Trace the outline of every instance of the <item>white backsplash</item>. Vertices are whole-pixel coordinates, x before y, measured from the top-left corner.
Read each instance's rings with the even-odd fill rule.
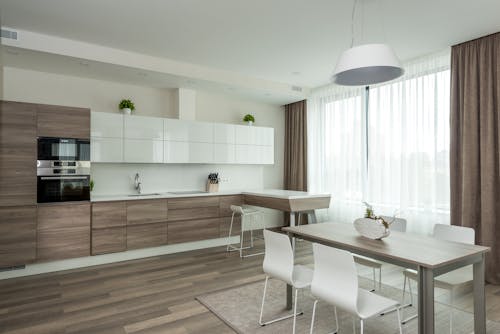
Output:
[[[105,195],[128,194],[134,193],[134,175],[139,172],[143,193],[185,190],[204,190],[209,172],[218,172],[221,180],[219,191],[232,190],[248,190],[265,188],[264,181],[264,167],[259,165],[229,165],[195,164],[124,164],[102,163],[92,163],[92,178],[95,184],[92,195]]]

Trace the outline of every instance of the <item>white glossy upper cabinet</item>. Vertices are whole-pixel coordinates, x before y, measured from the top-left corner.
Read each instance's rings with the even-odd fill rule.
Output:
[[[256,144],[259,145],[274,146],[274,128],[264,127],[256,127]]]
[[[209,143],[213,143],[214,135],[214,123],[192,121],[173,119],[164,119],[164,140],[169,141],[194,142]]]
[[[164,141],[164,163],[214,163],[214,148],[213,144],[209,143],[186,142],[182,141]]]
[[[91,162],[105,162],[110,163],[123,162],[123,114],[114,113],[92,112],[91,115]]]
[[[235,131],[235,143],[241,145],[255,145],[257,144],[258,132],[258,127],[243,125],[234,125]]]
[[[91,137],[123,138],[123,114],[115,113],[91,112]]]
[[[214,143],[227,144],[235,144],[235,139],[236,125],[230,124],[215,123],[214,126]]]
[[[124,138],[135,139],[144,139],[159,140],[163,140],[163,136],[164,128],[163,122],[164,118],[151,117],[143,116],[138,116],[124,115]]]
[[[163,157],[164,143],[162,140],[150,139],[132,139],[124,138],[124,161],[131,163],[163,163]]]

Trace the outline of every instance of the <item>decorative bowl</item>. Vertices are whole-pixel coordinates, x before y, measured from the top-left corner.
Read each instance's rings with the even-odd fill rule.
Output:
[[[390,229],[385,227],[381,220],[368,218],[358,218],[353,223],[356,230],[362,236],[370,239],[377,240],[390,236]]]

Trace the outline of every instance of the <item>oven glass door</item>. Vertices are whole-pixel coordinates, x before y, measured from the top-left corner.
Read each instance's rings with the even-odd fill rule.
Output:
[[[64,176],[60,176],[38,176],[38,193],[37,197],[38,203],[58,202],[75,201],[86,201],[90,200],[90,175],[78,175]]]
[[[48,160],[85,161],[90,161],[90,143],[88,140],[84,140],[68,138],[56,138],[40,137],[38,140],[38,160]]]

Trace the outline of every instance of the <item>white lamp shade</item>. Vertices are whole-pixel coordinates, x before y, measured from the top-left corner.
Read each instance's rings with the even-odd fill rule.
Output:
[[[387,44],[366,44],[351,48],[343,52],[338,61],[332,80],[335,84],[350,86],[369,85],[389,81],[399,77],[404,74],[404,70],[394,52]]]

